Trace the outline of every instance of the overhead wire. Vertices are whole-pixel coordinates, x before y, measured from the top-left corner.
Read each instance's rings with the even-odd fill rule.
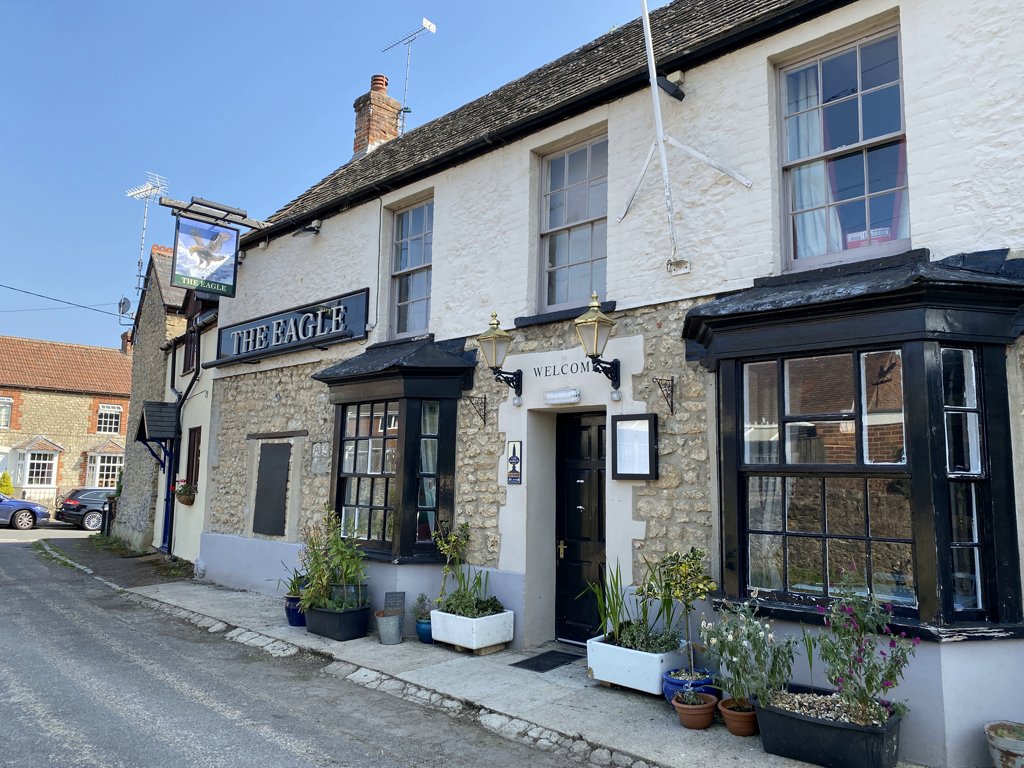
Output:
[[[51,301],[108,315],[120,318],[124,316],[96,308],[91,306],[76,303],[18,288],[4,284],[0,284],[0,288],[5,288],[14,291],[30,295]]]

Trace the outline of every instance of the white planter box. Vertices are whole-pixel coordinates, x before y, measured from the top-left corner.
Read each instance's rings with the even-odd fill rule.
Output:
[[[513,612],[508,610],[502,613],[478,618],[468,618],[436,610],[431,610],[431,632],[434,640],[474,650],[510,642],[513,637]]]
[[[686,666],[686,660],[683,650],[659,654],[643,652],[605,643],[603,635],[587,641],[587,661],[594,679],[654,694],[662,694],[663,673]]]

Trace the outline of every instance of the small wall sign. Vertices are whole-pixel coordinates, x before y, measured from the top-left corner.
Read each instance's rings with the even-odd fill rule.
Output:
[[[508,441],[506,458],[507,462],[507,473],[506,477],[508,485],[520,485],[522,482],[522,441]]]
[[[657,414],[645,414],[612,416],[612,479],[656,480],[658,475],[657,458]]]

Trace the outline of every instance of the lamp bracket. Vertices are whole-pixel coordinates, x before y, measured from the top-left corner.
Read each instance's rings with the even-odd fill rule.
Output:
[[[674,376],[667,379],[652,377],[652,380],[659,388],[670,409],[670,413],[674,416]]]
[[[486,395],[478,396],[464,395],[463,397],[471,404],[480,417],[483,424],[486,425]]]
[[[514,390],[516,397],[521,397],[522,393],[522,385],[523,377],[522,370],[518,368],[515,372],[505,371],[497,367],[493,367],[489,370],[494,374],[494,381],[505,384],[510,388]]]
[[[592,362],[593,370],[597,373],[604,374],[611,382],[613,389],[618,390],[620,387],[620,362],[617,358],[609,361],[604,360],[596,355],[588,356]]]

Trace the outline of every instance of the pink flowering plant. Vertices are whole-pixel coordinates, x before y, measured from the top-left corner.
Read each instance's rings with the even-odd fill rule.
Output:
[[[183,495],[193,495],[196,493],[197,489],[195,485],[188,482],[187,479],[179,478],[174,482],[173,489],[173,493],[178,496]]]
[[[819,606],[818,611],[825,615],[826,632],[821,634],[817,641],[820,656],[826,667],[826,679],[835,687],[851,720],[862,725],[883,725],[892,715],[901,715],[907,711],[905,704],[888,700],[891,690],[900,682],[920,640],[908,639],[905,632],[894,633],[888,624],[892,611],[892,604],[883,604],[870,597],[857,594],[847,594],[832,601],[829,607]]]

